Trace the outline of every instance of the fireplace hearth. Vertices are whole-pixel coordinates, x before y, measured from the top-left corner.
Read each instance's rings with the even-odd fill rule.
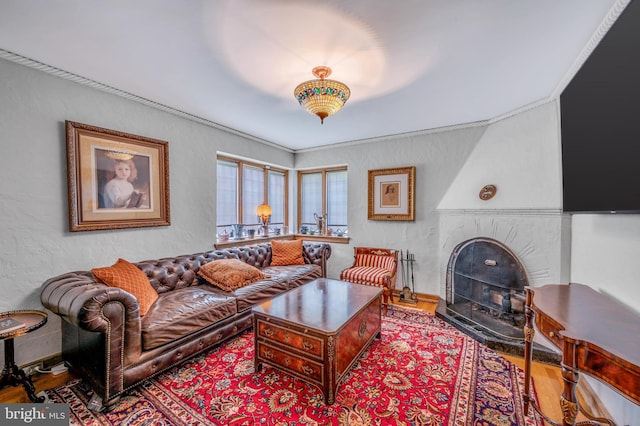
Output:
[[[483,237],[477,237],[460,243],[454,249],[448,262],[446,281],[446,301],[441,301],[436,312],[439,316],[477,340],[496,350],[516,355],[524,355],[524,336],[523,329],[525,321],[524,313],[525,297],[524,287],[529,285],[525,269],[516,255],[504,244],[496,240]],[[541,361],[553,363],[559,363],[559,354],[536,344],[534,348],[534,358]]]

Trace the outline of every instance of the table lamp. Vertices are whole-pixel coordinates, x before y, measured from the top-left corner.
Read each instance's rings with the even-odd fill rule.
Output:
[[[259,220],[262,225],[263,231],[263,235],[266,236],[269,234],[269,228],[268,226],[272,212],[271,207],[265,202],[257,207],[257,215]]]

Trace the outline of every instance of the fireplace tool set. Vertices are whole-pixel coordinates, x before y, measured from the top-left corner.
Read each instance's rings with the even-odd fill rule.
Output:
[[[399,302],[417,304],[417,297],[415,293],[414,271],[415,255],[407,250],[404,256],[402,250],[400,251],[401,271],[403,284],[404,286],[400,295]],[[408,285],[409,278],[411,282],[411,289]]]

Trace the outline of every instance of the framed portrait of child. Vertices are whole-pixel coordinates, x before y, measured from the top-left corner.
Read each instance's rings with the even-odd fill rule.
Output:
[[[168,142],[70,121],[66,121],[67,162],[68,170],[69,216],[70,232],[81,231],[159,226],[170,225],[168,157]]]

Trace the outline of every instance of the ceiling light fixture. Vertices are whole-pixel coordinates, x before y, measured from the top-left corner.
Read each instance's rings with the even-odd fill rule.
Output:
[[[319,79],[306,81],[298,85],[294,91],[294,96],[302,107],[310,113],[320,117],[322,125],[325,118],[334,114],[342,108],[350,96],[350,89],[343,83],[333,80],[326,79],[332,72],[330,68],[325,66],[320,66],[313,68],[312,73]]]

